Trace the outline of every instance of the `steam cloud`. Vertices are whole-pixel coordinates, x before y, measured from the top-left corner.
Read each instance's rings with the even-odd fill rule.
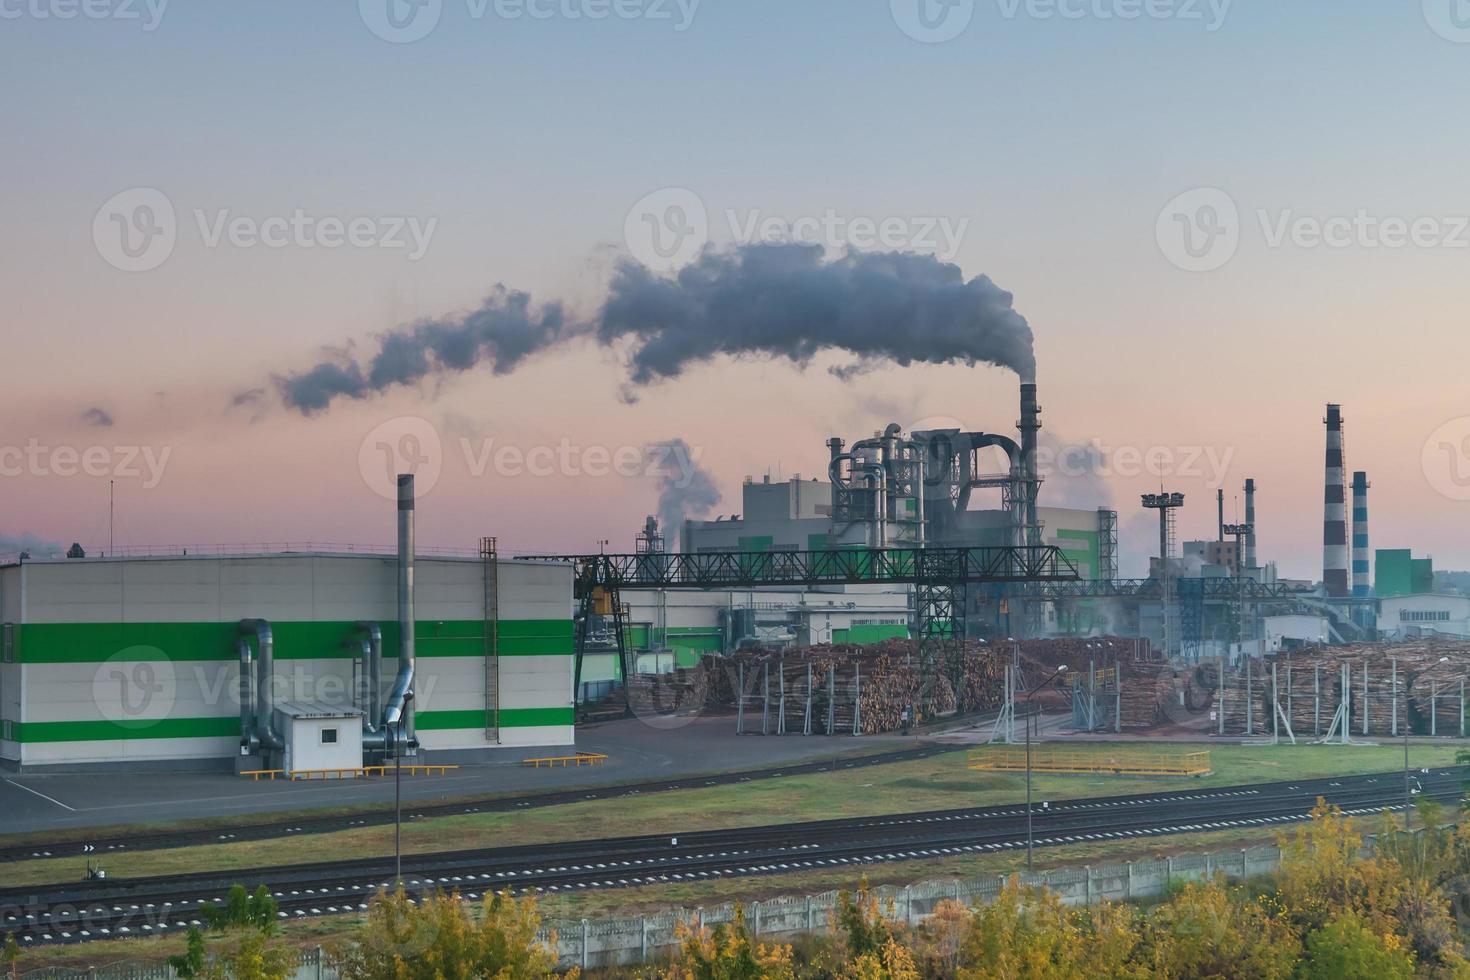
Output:
[[[683,438],[674,438],[664,442],[651,444],[647,448],[651,472],[660,478],[660,494],[657,507],[659,523],[666,536],[678,534],[684,520],[704,518],[721,499],[721,495],[712,478],[698,466],[694,453]]]
[[[391,387],[488,364],[495,373],[508,373],[531,355],[576,338],[591,336],[607,347],[630,340],[629,381],[633,389],[680,375],[687,368],[720,355],[781,357],[803,367],[819,352],[838,349],[855,355],[857,362],[834,370],[842,378],[886,364],[940,363],[991,364],[1013,369],[1026,381],[1035,379],[1033,336],[1027,321],[1013,308],[1012,296],[983,275],[967,281],[958,267],[930,256],[904,253],[847,253],[828,261],[819,245],[757,244],[707,252],[673,276],[658,274],[625,257],[616,263],[604,304],[590,321],[575,320],[555,301],[535,309],[528,294],[497,287],[479,309],[458,317],[425,320],[383,335],[377,352],[365,366],[343,351],[303,372],[275,379],[285,404],[307,415],[326,409],[338,397],[362,399]]]

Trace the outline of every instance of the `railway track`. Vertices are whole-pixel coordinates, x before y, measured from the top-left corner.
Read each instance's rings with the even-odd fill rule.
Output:
[[[404,806],[404,821],[480,812],[503,812],[680,790],[694,789],[807,774],[865,768],[916,760],[957,750],[951,745],[927,744],[920,747],[872,755],[831,759],[762,769],[623,784],[587,787],[517,796],[489,796],[434,803],[415,803]],[[177,831],[113,833],[40,843],[0,844],[0,863],[87,855],[96,856],[118,853],[299,836],[339,831],[348,828],[392,824],[395,816],[390,804],[346,816],[340,814],[284,819],[233,828]]]
[[[656,835],[405,856],[404,885],[411,891],[455,888],[474,901],[487,891],[546,893],[654,885],[1015,850],[1025,846],[1025,807],[1014,805],[667,835]],[[245,875],[184,875],[87,884],[66,884],[0,889],[0,931],[14,932],[23,945],[82,942],[124,936],[169,934],[199,923],[199,905],[222,898],[230,883],[267,884],[277,899],[282,919],[362,911],[375,893],[393,882],[391,857],[257,869]],[[1064,801],[1033,811],[1036,847],[1284,825],[1304,819],[1319,795],[1357,816],[1403,805],[1403,777],[1395,773],[1136,796]],[[1461,798],[1464,770],[1452,767],[1414,775],[1421,794],[1448,804]]]

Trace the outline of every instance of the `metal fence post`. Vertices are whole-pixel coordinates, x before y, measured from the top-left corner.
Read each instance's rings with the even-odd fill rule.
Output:
[[[1092,889],[1091,888],[1092,882],[1091,869],[1089,865],[1084,867],[1085,878],[1084,901],[1084,906],[1090,906]]]
[[[1166,865],[1164,886],[1161,890],[1161,893],[1167,893],[1168,889],[1172,886],[1174,876],[1173,871],[1173,863],[1172,856],[1168,856],[1165,860]]]
[[[581,962],[581,967],[584,971],[588,969],[589,965],[589,938],[590,927],[589,920],[585,918],[582,921],[580,958]]]
[[[704,908],[701,906],[696,909],[697,921],[697,929],[702,932],[705,927],[705,913]]]
[[[805,913],[806,929],[809,933],[814,930],[813,900],[811,895],[807,895],[805,905]]]
[[[1212,856],[1211,852],[1205,855],[1206,865],[1205,869],[1207,881],[1213,877]]]
[[[912,889],[912,885],[906,885],[904,889],[905,917],[906,924],[912,926],[914,921],[913,908]]]
[[[1243,848],[1240,850],[1241,862],[1241,880],[1248,878],[1248,857],[1247,850]]]
[[[1133,863],[1130,861],[1125,863],[1126,873],[1125,899],[1131,899],[1133,896]]]
[[[758,900],[752,903],[752,912],[753,934],[756,938],[760,936],[761,922],[761,904]]]
[[[640,917],[640,963],[646,963],[648,952],[648,940],[647,917],[645,914]]]

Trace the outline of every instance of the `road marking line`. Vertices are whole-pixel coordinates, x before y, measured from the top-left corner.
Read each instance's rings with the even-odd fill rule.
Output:
[[[70,812],[77,812],[75,809],[49,796],[31,788],[6,778],[4,782],[50,802]]]

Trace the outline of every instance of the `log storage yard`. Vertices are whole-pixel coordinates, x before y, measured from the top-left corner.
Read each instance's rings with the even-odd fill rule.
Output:
[[[1022,384],[1017,438],[893,426],[852,442],[828,440],[826,479],[746,480],[743,517],[703,520],[669,506],[646,520],[623,552],[503,554],[494,536],[464,550],[416,547],[416,520],[435,503],[419,497],[413,474],[397,475],[381,517],[397,548],[71,550],[66,556],[24,554],[0,567],[5,629],[0,858],[0,934],[64,967],[145,955],[188,932],[237,884],[273,896],[280,925],[301,944],[362,922],[380,890],[535,896],[558,931],[583,938],[564,965],[613,966],[631,952],[591,953],[596,916],[763,900],[874,881],[886,887],[1110,861],[1165,860],[1190,848],[1265,846],[1324,800],[1365,819],[1424,800],[1453,806],[1461,795],[1470,637],[1457,632],[1470,602],[1418,559],[1380,552],[1378,586],[1341,587],[1338,550],[1327,548],[1322,583],[1285,579],[1257,553],[1256,526],[1220,525],[1213,541],[1174,541],[1182,494],[1145,494],[1142,513],[1159,520],[1161,553],[1143,579],[1119,575],[1116,510],[1045,507],[1033,463],[1040,411],[1035,384]],[[992,509],[967,503],[969,493],[1003,490]],[[990,451],[1002,473],[980,477],[975,466]],[[1244,483],[1247,513],[1257,518],[1254,480]],[[1341,416],[1329,406],[1329,460]]]

